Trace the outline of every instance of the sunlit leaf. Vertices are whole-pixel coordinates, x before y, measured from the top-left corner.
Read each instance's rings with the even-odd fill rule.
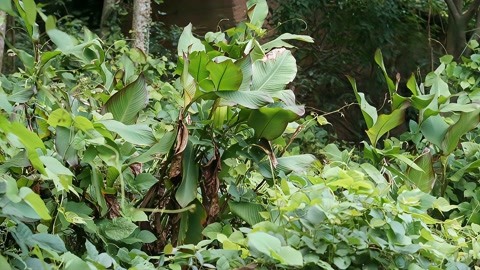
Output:
[[[186,52],[187,54],[189,53],[197,51],[205,51],[205,47],[199,39],[194,37],[192,33],[192,25],[190,22],[183,30],[178,42],[178,56],[183,56]]]
[[[146,125],[142,124],[126,125],[118,121],[112,120],[102,120],[101,122],[108,130],[116,133],[122,137],[126,141],[138,145],[151,145],[155,143],[155,139],[152,132],[151,128]]]
[[[237,90],[241,84],[243,79],[242,74],[240,68],[235,65],[231,60],[227,60],[219,63],[212,61],[208,63],[206,67],[210,74],[210,77],[215,87],[215,91],[233,90]]]
[[[480,108],[477,108],[477,110],[470,112],[465,112],[461,113],[460,117],[456,123],[449,127],[442,142],[441,147],[444,153],[448,154],[454,151],[458,147],[459,139],[463,136],[469,131],[475,128],[479,124],[480,120]]]
[[[247,3],[247,13],[250,20],[250,23],[258,27],[262,26],[268,14],[268,6],[266,0],[248,0]]]
[[[404,107],[394,110],[391,114],[383,114],[379,116],[377,120],[372,127],[367,130],[367,134],[373,146],[375,146],[380,138],[385,134],[393,129],[398,126],[405,122],[405,112],[406,106],[402,106]]]
[[[355,94],[357,101],[359,104],[365,121],[367,125],[367,128],[371,128],[377,121],[378,116],[376,108],[369,104],[365,97],[364,93],[362,93],[358,92],[356,82],[352,77],[348,76],[347,77],[348,79],[351,84]]]
[[[44,202],[38,194],[34,193],[31,189],[26,187],[22,187],[19,192],[19,196],[32,207],[41,219],[46,220],[50,220],[51,218],[49,211]]]

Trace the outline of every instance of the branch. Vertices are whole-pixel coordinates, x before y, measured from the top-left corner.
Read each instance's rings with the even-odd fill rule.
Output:
[[[467,11],[463,13],[463,16],[465,16],[467,21],[470,20],[477,11],[480,6],[480,0],[475,0],[469,7]]]
[[[449,12],[454,18],[454,20],[456,20],[460,19],[462,15],[453,1],[454,0],[445,0],[446,3],[448,7],[449,11]]]

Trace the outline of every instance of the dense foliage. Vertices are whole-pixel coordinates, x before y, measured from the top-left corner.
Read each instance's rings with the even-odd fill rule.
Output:
[[[126,40],[117,40],[110,44],[85,28],[81,33],[58,27],[56,19],[43,13],[33,0],[22,0],[0,6],[22,23],[30,48],[9,48],[23,65],[15,73],[0,75],[0,269],[314,269],[470,269],[480,265],[479,165],[480,53],[458,63],[444,55],[438,68],[424,79],[411,77],[407,84],[410,95],[399,93],[399,82],[389,78],[381,51],[371,52],[387,84],[388,106],[379,111],[369,103],[352,78],[348,77],[368,129],[362,151],[336,142],[328,144],[328,135],[322,127],[328,123],[323,115],[304,115],[304,108],[296,103],[293,91],[286,89],[297,73],[297,63],[290,50],[293,42],[312,43],[310,36],[283,34],[262,44],[266,31],[262,26],[268,14],[267,3],[263,0],[247,1],[248,20],[223,32],[208,32],[202,40],[193,35],[191,25],[186,26],[178,39],[177,64],[170,63],[166,57],[155,58],[129,46]],[[409,129],[397,138],[388,136],[394,129],[404,124],[407,111],[415,115],[408,123]],[[45,23],[45,36],[38,33],[37,18]],[[472,50],[477,50],[478,44],[471,43]]]

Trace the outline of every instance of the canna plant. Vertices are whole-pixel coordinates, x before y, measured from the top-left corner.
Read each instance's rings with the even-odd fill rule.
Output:
[[[0,6],[22,23],[32,44],[31,48],[9,48],[24,65],[16,73],[0,76],[0,218],[4,241],[10,248],[0,255],[1,269],[8,267],[41,269],[44,265],[78,268],[118,268],[141,264],[153,268],[153,261],[159,262],[174,246],[200,242],[203,227],[221,218],[233,223],[255,224],[263,220],[259,212],[265,209],[257,194],[265,184],[274,184],[278,175],[304,170],[316,159],[311,155],[289,156],[280,150],[285,144],[281,137],[289,124],[304,114],[304,108],[296,104],[294,93],[286,87],[296,77],[296,63],[288,48],[292,47],[287,40],[313,41],[307,36],[284,34],[263,45],[258,41],[266,32],[261,28],[268,12],[265,0],[247,2],[249,21],[223,32],[207,33],[203,41],[193,36],[191,24],[185,27],[179,41],[177,79],[172,83],[162,82],[170,71],[166,59],[156,59],[128,46],[122,39],[109,46],[86,28],[83,34],[70,34],[57,27],[55,18],[44,14],[33,0],[16,0]],[[46,35],[38,35],[37,17],[45,21]],[[162,255],[153,258],[140,250]]]
[[[455,152],[466,142],[463,138],[471,131],[477,128],[480,121],[480,105],[478,95],[478,88],[472,73],[472,63],[476,63],[478,56],[477,54],[466,60],[466,64],[461,65],[454,62],[452,56],[447,55],[441,58],[441,62],[437,69],[426,76],[424,83],[418,84],[412,74],[406,85],[411,95],[407,97],[398,94],[399,77],[396,82],[389,78],[384,65],[381,52],[378,50],[375,55],[375,60],[385,76],[388,88],[389,102],[391,109],[389,114],[378,114],[377,110],[369,104],[363,93],[358,92],[354,79],[349,77],[366,123],[368,128],[367,133],[370,142],[365,144],[364,156],[376,164],[385,168],[394,180],[400,180],[400,183],[410,183],[427,193],[432,192],[437,195],[444,196],[449,188],[450,181],[458,181],[466,171],[479,165],[472,164],[466,165],[458,173],[449,171],[453,160],[457,158]],[[418,118],[410,121],[408,125],[410,129],[409,133],[404,134],[401,140],[390,138],[383,140],[383,150],[378,146],[382,138],[395,128],[405,123],[407,110],[416,111]],[[414,147],[408,146],[407,141],[411,142]],[[400,162],[395,164],[394,159]]]

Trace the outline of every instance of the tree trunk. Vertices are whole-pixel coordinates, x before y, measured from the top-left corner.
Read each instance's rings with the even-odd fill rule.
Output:
[[[151,20],[151,5],[150,0],[134,0],[133,13],[132,33],[133,41],[133,46],[141,50],[146,53],[148,53],[149,43],[149,36]]]
[[[3,65],[3,61],[5,44],[5,38],[7,22],[7,13],[3,11],[0,11],[0,73],[1,73]]]
[[[108,34],[109,28],[109,22],[111,18],[113,11],[115,3],[115,0],[104,0],[103,5],[101,19],[100,25],[101,33],[102,38],[103,38]]]
[[[471,52],[467,50],[467,39],[468,25],[471,20],[479,13],[480,0],[475,0],[469,4],[465,7],[463,0],[445,0],[446,4],[447,4],[449,17],[447,31],[446,45],[447,53],[453,55],[455,59],[459,59],[461,55],[467,55]],[[477,25],[480,22],[476,22]],[[473,38],[477,38],[474,35]],[[464,12],[464,7],[466,9]]]

